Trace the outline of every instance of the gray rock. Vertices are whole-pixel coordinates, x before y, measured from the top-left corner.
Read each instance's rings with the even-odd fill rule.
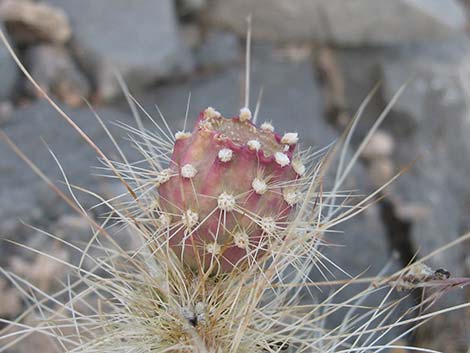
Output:
[[[247,0],[239,0],[227,1],[219,0],[214,2],[208,17],[209,21],[218,25],[231,28],[241,35],[246,34],[246,16],[253,14],[253,34],[255,38],[278,40],[312,40],[349,46],[366,45],[377,45],[413,41],[428,38],[442,38],[457,32],[463,32],[465,27],[465,11],[459,2],[452,0],[406,0],[379,2],[373,0],[361,1],[343,1],[339,0],[327,1],[320,0],[282,1],[263,0],[254,2]]]
[[[11,94],[12,90],[17,78],[17,70],[16,65],[4,44],[3,45],[3,41],[0,45],[0,80],[2,84],[0,86],[0,100],[4,99]],[[0,26],[0,30],[4,31],[3,26]]]
[[[468,189],[468,176],[470,172],[470,154],[468,108],[469,87],[467,82],[470,74],[468,62],[470,54],[470,43],[465,37],[459,39],[375,49],[335,49],[337,62],[344,75],[346,109],[351,113],[356,109],[377,80],[382,80],[381,89],[364,115],[363,123],[359,125],[359,135],[364,136],[379,113],[404,83],[408,86],[383,124],[383,129],[393,136],[395,148],[391,158],[397,172],[417,159],[408,171],[392,184],[387,193],[392,212],[396,217],[394,225],[388,224],[391,241],[412,256],[419,250],[419,256],[424,256],[456,239],[468,230],[468,207],[470,200],[470,193]],[[455,342],[462,342],[463,333],[460,326],[461,312],[443,319],[433,321],[426,329],[427,344],[438,350],[462,351]],[[465,275],[465,263],[468,258],[468,245],[463,244],[431,257],[427,262],[433,269],[446,268],[455,276]],[[440,298],[439,305],[450,306],[463,301],[463,293],[457,290]]]
[[[110,180],[94,177],[92,166],[100,165],[92,148],[87,145],[70,126],[61,119],[46,102],[38,101],[27,107],[17,109],[13,115],[12,122],[4,127],[4,131],[33,162],[54,182],[63,180],[57,165],[44,144],[44,140],[58,158],[72,184],[78,185],[103,193],[107,190]],[[2,142],[0,149],[0,230],[1,236],[19,240],[27,234],[27,230],[19,224],[19,219],[40,227],[45,226],[67,212],[72,211],[57,195],[9,148]],[[116,157],[115,151],[111,146],[110,142],[94,117],[92,112],[87,109],[69,109],[67,111],[77,124],[83,128],[89,135],[105,152],[109,152],[112,157]],[[129,117],[109,109],[99,110],[100,115],[106,122],[119,120],[130,123]],[[95,198],[80,192],[76,192],[80,201],[86,209],[99,202]],[[0,251],[6,251],[7,247],[2,244]],[[58,182],[59,187],[63,190],[67,190]]]
[[[359,127],[358,136],[364,136],[382,109],[403,84],[407,84],[406,90],[394,105],[391,113],[383,123],[383,129],[393,136],[395,147],[392,160],[397,167],[402,168],[418,157],[416,164],[392,185],[394,192],[390,194],[396,199],[399,214],[403,219],[408,211],[412,225],[412,239],[415,247],[423,255],[454,239],[465,230],[461,224],[468,196],[466,181],[470,166],[468,136],[470,128],[467,117],[468,91],[466,80],[470,73],[468,63],[470,44],[465,38],[458,41],[447,41],[392,47],[379,49],[335,50],[338,65],[343,75],[345,89],[346,109],[352,114],[377,81],[382,80],[381,89],[366,111]],[[447,253],[435,257],[430,265],[459,268],[461,257]]]
[[[238,37],[231,32],[214,30],[207,33],[201,46],[196,50],[195,57],[197,62],[197,66],[201,68],[208,69],[220,68],[237,62],[241,58],[242,54]]]
[[[70,106],[79,106],[85,103],[82,99],[90,97],[90,86],[86,77],[80,72],[68,50],[62,46],[45,44],[31,46],[24,51],[24,61],[30,72],[37,82],[42,88],[58,97]],[[37,96],[36,89],[25,78],[23,79],[26,93],[30,96]]]
[[[468,188],[468,176],[470,172],[470,122],[468,118],[468,105],[470,89],[467,82],[470,77],[470,41],[461,41],[411,47],[405,47],[395,51],[395,56],[388,56],[383,62],[384,98],[387,102],[402,83],[410,82],[403,96],[394,107],[388,127],[396,136],[397,141],[396,145],[395,162],[399,165],[405,165],[415,158],[419,158],[408,174],[398,180],[394,186],[399,204],[410,204],[422,206],[429,211],[415,220],[412,230],[413,239],[422,256],[455,239],[465,230],[460,222],[467,214],[465,206],[470,200],[470,192]],[[457,247],[434,257],[429,263],[433,266],[446,267],[457,274],[462,271],[463,259],[462,247]],[[412,120],[411,127],[403,134],[397,134],[403,129],[399,126],[403,120]]]
[[[122,74],[128,85],[134,88],[147,86],[160,79],[167,78],[174,74],[180,74],[190,72],[192,68],[192,59],[188,50],[183,44],[179,35],[173,1],[169,0],[153,1],[138,0],[131,3],[124,0],[117,0],[100,1],[88,0],[77,2],[73,1],[51,0],[52,4],[62,7],[71,17],[78,57],[82,65],[90,74],[94,78],[99,98],[106,100],[113,98],[121,93],[115,77],[115,70]]]
[[[429,43],[425,42],[415,45],[407,45],[393,48],[380,60],[384,79],[383,93],[385,100],[389,100],[399,87],[406,83],[407,87],[405,93],[394,106],[394,110],[406,114],[418,125],[424,123],[427,117],[425,113],[426,105],[424,101],[430,92],[439,96],[439,105],[447,107],[451,107],[462,102],[469,94],[470,88],[466,82],[470,69],[466,60],[470,55],[470,41],[464,36],[451,40]]]
[[[3,21],[8,31],[17,44],[32,44],[44,41],[56,43],[64,43],[69,40],[72,34],[68,18],[64,11],[46,3],[37,3],[25,0],[6,0],[0,3],[0,17]]]
[[[458,219],[464,202],[470,195],[467,182],[470,169],[470,143],[468,139],[470,132],[470,122],[468,118],[468,107],[470,88],[467,81],[470,77],[470,42],[466,40],[452,42],[447,41],[439,45],[411,47],[405,47],[383,61],[384,99],[389,100],[391,96],[405,82],[409,82],[405,92],[394,107],[390,129],[404,119],[412,120],[414,128],[409,130],[407,136],[397,136],[395,159],[401,164],[410,159],[410,151],[420,157],[415,168],[411,168],[412,178],[404,178],[397,184],[410,182],[414,179],[421,179],[423,183],[412,193],[404,193],[408,198],[418,198],[434,209],[429,220],[429,228],[418,231],[419,226],[414,229],[421,233],[420,240],[424,242],[422,251],[431,251],[433,246],[441,245],[461,232]],[[429,244],[432,232],[439,243]],[[447,202],[455,204],[452,208]],[[427,247],[426,242],[432,247]]]

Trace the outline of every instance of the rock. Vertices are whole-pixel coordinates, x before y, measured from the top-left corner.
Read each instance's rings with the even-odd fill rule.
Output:
[[[421,102],[428,97],[430,93],[434,93],[439,105],[450,108],[461,103],[470,90],[465,79],[470,71],[469,65],[465,60],[470,54],[470,41],[465,37],[460,37],[452,41],[446,41],[431,43],[422,43],[418,45],[408,45],[392,48],[380,61],[382,75],[385,79],[383,92],[386,102],[398,88],[406,82],[407,87],[405,92],[395,105],[394,110],[406,114],[415,126],[423,124],[427,118],[426,105]],[[406,74],[412,74],[412,76],[405,77]]]
[[[469,41],[451,42],[447,41],[439,45],[408,47],[395,51],[396,56],[389,56],[382,64],[384,84],[383,94],[386,101],[390,99],[391,94],[398,89],[398,82],[405,82],[413,76],[403,96],[394,108],[389,123],[389,129],[395,136],[396,143],[395,164],[403,166],[415,159],[417,160],[407,173],[393,184],[390,190],[396,205],[416,205],[426,208],[427,212],[412,224],[409,236],[421,257],[455,240],[461,235],[469,230],[467,221],[470,196],[468,188],[468,176],[470,172],[470,146],[469,142],[470,128],[468,117],[468,81],[470,74],[468,63],[470,59],[470,45]],[[456,312],[432,322],[421,331],[422,340],[426,341],[431,348],[438,350],[462,351],[466,345],[460,338],[466,335],[460,324],[461,313]],[[465,261],[468,251],[464,243],[437,254],[426,262],[433,268],[444,268],[451,272],[453,276],[465,275]],[[465,301],[464,292],[457,290],[438,301],[439,308],[451,306]],[[408,121],[409,128],[403,132],[403,121]]]
[[[247,0],[237,0],[229,1],[217,0],[212,3],[211,10],[207,15],[208,21],[222,27],[230,27],[243,37],[246,32],[246,17],[252,13],[254,38],[286,41],[293,40],[311,40],[345,46],[376,45],[415,41],[423,39],[444,38],[458,32],[463,34],[466,24],[465,12],[462,5],[454,0],[418,0],[414,1],[406,0],[379,2],[373,0],[344,2],[340,0],[327,1],[319,0],[305,0],[288,2],[280,0],[263,0],[254,2]]]
[[[468,96],[470,89],[467,82],[470,77],[470,68],[468,64],[470,57],[470,43],[467,39],[460,41],[400,48],[382,62],[382,68],[384,85],[383,92],[384,99],[388,101],[404,82],[409,82],[405,92],[394,107],[388,126],[396,141],[395,164],[403,166],[418,158],[416,164],[401,178],[394,184],[393,189],[399,204],[419,204],[431,210],[427,218],[418,220],[413,226],[411,235],[422,256],[455,239],[465,230],[460,222],[464,217],[465,205],[470,199],[468,188],[468,176],[470,172],[470,146],[468,138],[470,134],[470,125],[468,121]],[[461,247],[457,247],[434,257],[430,262],[431,267],[447,267],[451,272],[460,273],[463,256]],[[403,133],[403,121],[408,121],[409,128]]]
[[[57,43],[64,43],[70,39],[72,33],[66,13],[62,10],[58,8],[42,2],[38,3],[26,0],[3,0],[0,5],[0,17],[3,21],[8,32],[17,44],[32,44],[43,41]]]
[[[33,45],[24,51],[24,62],[32,75],[40,86],[47,92],[49,92],[56,96],[70,106],[76,107],[84,104],[83,98],[89,98],[90,92],[90,86],[86,78],[79,70],[70,54],[66,48],[62,46],[47,44]],[[26,95],[37,96],[36,90],[26,78],[23,78]]]
[[[26,107],[19,108],[14,112],[11,123],[3,127],[5,132],[31,160],[35,163],[49,176],[52,181],[63,180],[58,167],[44,145],[44,140],[56,155],[68,177],[70,182],[101,193],[107,190],[107,179],[94,177],[91,167],[99,165],[95,153],[72,128],[61,119],[45,101],[38,101]],[[20,242],[28,233],[25,227],[18,226],[19,219],[40,228],[47,225],[71,210],[26,164],[17,157],[13,151],[5,146],[2,141],[0,152],[0,232],[2,237],[13,237]],[[108,138],[91,111],[87,109],[65,109],[71,116],[105,152],[112,152],[111,156],[118,158]],[[131,118],[110,108],[97,111],[105,122],[118,121],[132,123]],[[95,198],[77,191],[77,196],[86,210],[100,201]],[[0,253],[6,254],[15,247],[2,243]],[[124,133],[121,129],[110,127],[118,135]],[[133,152],[130,147],[127,151],[131,156]]]
[[[202,44],[197,50],[195,55],[198,67],[207,69],[220,68],[237,62],[241,58],[242,54],[238,37],[232,33],[225,31],[220,31],[217,30],[213,31],[209,31],[206,35]]]
[[[404,83],[408,85],[394,106],[381,128],[393,137],[395,148],[390,160],[398,171],[412,164],[409,169],[388,188],[387,199],[395,216],[393,228],[388,227],[392,243],[404,240],[400,250],[412,257],[419,251],[418,257],[423,256],[455,240],[462,234],[468,231],[468,206],[470,202],[470,194],[468,190],[468,176],[470,172],[470,146],[468,138],[470,131],[468,120],[468,100],[470,89],[467,82],[470,75],[468,61],[470,57],[470,42],[464,37],[452,40],[428,42],[412,45],[403,45],[380,48],[354,49],[335,49],[335,58],[343,74],[346,108],[351,115],[377,81],[382,80],[381,88],[367,109],[358,127],[358,136],[364,136],[379,113]],[[427,345],[437,350],[460,351],[453,342],[462,342],[463,334],[460,323],[462,313],[458,313],[432,322],[426,326],[424,337]],[[468,256],[468,246],[463,244],[437,254],[426,262],[432,269],[445,268],[455,276],[465,275],[465,260]],[[438,299],[439,308],[463,302],[463,293],[457,290]],[[370,174],[375,174],[379,168],[370,168]],[[451,332],[451,339],[444,333]]]
[[[393,50],[388,47],[378,48],[327,48],[321,48],[317,68],[323,80],[323,88],[327,97],[328,117],[332,124],[342,131],[347,128],[361,105],[368,95],[372,94],[369,102],[362,113],[353,137],[354,144],[358,145],[363,139],[383,109],[385,105],[380,93],[380,86],[374,95],[372,90],[380,83],[381,75],[380,63]]]
[[[78,2],[72,1],[50,0],[51,3],[64,9],[71,17],[73,23],[75,54],[81,66],[94,80],[98,98],[105,100],[111,99],[122,93],[115,76],[116,70],[122,75],[131,89],[142,88],[154,83],[158,80],[190,72],[193,65],[191,55],[179,35],[173,1],[169,0],[153,1],[138,0],[131,3],[125,0],[105,0],[101,1],[87,0]]]
[[[407,84],[405,91],[393,106],[392,111],[382,125],[382,129],[393,138],[395,146],[392,161],[397,168],[403,168],[417,158],[416,164],[392,185],[392,197],[397,199],[397,211],[412,205],[414,209],[429,209],[418,217],[409,216],[413,221],[412,234],[413,242],[423,255],[454,239],[465,230],[460,227],[464,202],[468,197],[466,182],[470,163],[468,159],[470,145],[467,137],[470,129],[466,115],[469,89],[466,82],[470,74],[470,70],[467,62],[470,55],[470,43],[465,37],[458,40],[389,47],[379,49],[335,49],[337,62],[343,74],[346,104],[349,112],[353,113],[378,80],[383,82],[380,90],[365,112],[358,127],[358,136],[364,136],[381,111],[403,84]],[[431,263],[431,267],[442,266],[459,267],[459,255],[446,253],[435,257]]]
[[[17,78],[17,70],[16,65],[13,60],[5,45],[1,41],[0,46],[0,80],[2,84],[0,86],[0,100],[7,98],[11,94]],[[4,27],[0,25],[0,30],[4,31]]]

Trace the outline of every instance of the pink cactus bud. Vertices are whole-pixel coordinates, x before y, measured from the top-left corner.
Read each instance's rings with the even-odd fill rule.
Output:
[[[243,266],[251,259],[261,255],[270,237],[282,239],[283,226],[288,218],[297,200],[297,196],[289,185],[301,176],[298,165],[292,163],[297,135],[288,135],[283,137],[273,132],[272,125],[257,128],[248,117],[249,110],[241,109],[241,116],[227,119],[211,107],[200,114],[193,132],[176,139],[169,171],[165,171],[165,179],[158,183],[160,212],[171,217],[162,216],[162,221],[168,229],[168,244],[186,264],[193,268],[202,267],[205,271],[216,264],[218,270],[227,271]]]

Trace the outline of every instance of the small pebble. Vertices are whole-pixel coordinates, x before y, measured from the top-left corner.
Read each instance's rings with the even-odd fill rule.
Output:
[[[21,0],[5,0],[0,3],[0,19],[3,21],[8,32],[17,44],[35,44],[39,42],[64,43],[68,41],[72,36],[72,32],[68,18],[65,12],[61,9],[42,2],[36,2]]]
[[[393,137],[388,133],[384,131],[378,130],[371,138],[369,142],[365,147],[361,155],[366,159],[370,160],[378,158],[389,157],[391,156],[394,150],[395,144]]]

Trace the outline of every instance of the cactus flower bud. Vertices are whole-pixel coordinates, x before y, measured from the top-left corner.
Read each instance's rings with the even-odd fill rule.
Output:
[[[249,118],[249,111],[245,108],[241,110],[240,116],[229,119],[224,117],[211,107],[200,114],[193,132],[176,139],[169,170],[165,174],[165,182],[158,184],[160,211],[162,215],[169,215],[172,222],[169,228],[168,241],[171,248],[182,258],[184,263],[195,269],[200,264],[206,271],[211,264],[216,263],[221,271],[230,271],[235,265],[239,266],[248,263],[248,259],[261,255],[269,242],[268,237],[276,236],[279,240],[279,235],[294,206],[292,185],[300,175],[298,165],[291,163],[298,138],[296,134],[292,133],[281,136],[275,133],[272,125],[257,128]]]

